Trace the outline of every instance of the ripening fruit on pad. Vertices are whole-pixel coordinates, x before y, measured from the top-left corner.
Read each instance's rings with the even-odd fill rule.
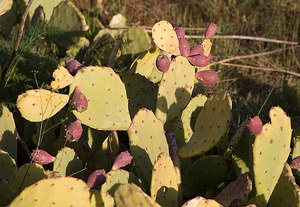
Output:
[[[17,101],[17,107],[19,110],[22,116],[29,121],[34,122],[40,122],[44,120],[48,119],[53,116],[58,112],[67,104],[69,100],[69,96],[67,95],[57,93],[53,92],[43,89],[35,89],[31,90],[28,90],[24,93],[18,96]]]
[[[44,165],[54,162],[55,158],[45,151],[40,149],[36,149],[38,150],[33,150],[35,151],[31,154],[31,158],[33,158],[33,161],[41,165]]]
[[[256,135],[259,135],[260,134],[262,130],[263,124],[261,120],[258,116],[256,116],[252,118],[247,125],[248,130],[252,133]]]
[[[156,65],[158,69],[162,72],[167,72],[169,69],[170,65],[170,61],[168,57],[164,54],[162,54],[158,56],[156,60]]]
[[[179,27],[175,29],[176,34],[179,40],[180,39],[185,37],[185,30],[181,27]]]
[[[182,38],[180,39],[179,40],[179,46],[181,54],[181,56],[188,57],[190,54],[190,49],[189,44],[187,40],[183,38]]]
[[[218,75],[215,71],[209,70],[204,70],[202,71],[196,72],[195,77],[196,75],[197,80],[202,84],[207,86],[211,86],[216,84],[218,80]]]
[[[88,106],[86,110],[80,113],[75,110],[73,110],[74,115],[81,121],[81,123],[95,129],[100,130],[127,130],[131,122],[128,107],[128,101],[124,83],[123,83],[118,75],[111,68],[107,67],[103,67],[89,66],[90,67],[85,67],[78,71],[75,76],[75,80],[70,86],[70,94],[73,92],[75,87],[78,86],[80,90],[85,96],[88,102]]]
[[[154,42],[159,48],[172,54],[177,56],[180,55],[179,44],[177,36],[175,31],[170,23],[166,21],[160,21],[155,24],[152,29],[152,37]]]
[[[54,89],[61,89],[69,85],[74,81],[74,77],[71,75],[67,69],[61,66],[53,72],[53,78],[55,78],[55,80],[51,82],[51,87]]]
[[[85,183],[81,180],[75,178],[69,177],[61,177],[59,178],[43,179],[23,190],[19,196],[14,199],[10,205],[10,207],[25,207],[56,206],[88,207],[90,204],[90,196],[89,189]]]
[[[213,23],[210,23],[206,29],[205,34],[205,39],[209,39],[211,38],[216,34],[217,30],[217,25]]]

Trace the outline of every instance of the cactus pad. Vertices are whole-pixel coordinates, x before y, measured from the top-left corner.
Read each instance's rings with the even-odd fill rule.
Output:
[[[274,190],[267,205],[269,207],[281,207],[286,206],[299,207],[300,205],[300,189],[298,185],[296,183],[291,169],[289,165],[286,163],[282,173]]]
[[[153,167],[152,174],[151,186],[150,189],[151,193],[151,197],[158,203],[163,206],[177,206],[178,204],[178,192],[177,175],[172,161],[170,156],[164,153],[161,153],[158,158]]]
[[[24,93],[18,96],[17,102],[17,106],[22,116],[29,121],[34,122],[40,122],[53,116],[58,112],[67,104],[69,100],[69,96],[67,95],[56,93],[43,89],[36,89],[32,90],[28,90]]]
[[[177,36],[175,31],[170,23],[166,21],[160,21],[155,24],[152,29],[152,37],[154,42],[159,48],[172,54],[173,55],[180,55],[179,44]]]
[[[0,202],[0,206],[8,206],[9,203],[13,200],[16,195],[16,193],[12,188],[7,181],[3,180],[0,180],[0,193],[1,197]]]
[[[89,207],[90,203],[90,196],[89,189],[83,181],[75,178],[67,177],[57,178],[45,179],[38,182],[32,185],[27,188],[17,197],[13,201],[10,205],[10,207],[24,207],[29,206],[33,207],[48,206],[61,206],[84,207]]]
[[[53,10],[59,3],[63,1],[64,0],[34,0],[29,10],[29,16],[32,18],[36,9],[40,6],[43,8],[43,12],[45,13],[45,20],[48,21],[50,20]],[[27,4],[29,0],[26,0],[26,2]]]
[[[42,166],[38,164],[33,164],[35,163],[31,164],[26,164],[19,168],[15,175],[13,177],[11,181],[11,185],[16,192],[21,192],[24,188],[29,186],[33,184],[42,179],[47,178],[47,175],[44,170]]]
[[[220,141],[227,130],[230,121],[231,115],[232,104],[231,99],[227,92],[223,91],[220,91],[208,99],[205,104],[203,108],[197,118],[193,135],[187,144],[181,148],[178,155],[184,158],[190,157],[201,154],[208,151]]]
[[[212,44],[210,40],[211,39],[205,39],[201,44],[204,50],[203,55],[208,56],[209,55],[211,50]]]
[[[179,56],[172,60],[169,70],[165,73],[163,75],[158,91],[157,103],[156,110],[156,114],[157,118],[162,120],[163,122],[170,121],[174,119],[179,116],[182,111],[188,103],[190,99],[194,85],[195,68],[188,62],[187,57]]]
[[[10,156],[16,160],[17,160],[17,133],[13,115],[8,109],[7,107],[0,104],[0,149],[1,149],[9,153]]]
[[[259,206],[264,206],[268,201],[271,195],[282,172],[285,163],[289,155],[290,151],[290,144],[292,132],[291,125],[291,120],[280,107],[274,107],[270,110],[269,114],[271,122],[264,125],[262,131],[260,135],[256,136],[255,141],[253,147],[253,166],[255,185],[257,193],[257,197],[256,202]]]
[[[91,191],[91,203],[89,207],[114,207],[115,205],[114,198],[109,195],[108,193],[96,191]]]
[[[88,106],[87,110],[81,113],[74,110],[73,112],[76,117],[81,121],[81,123],[98,130],[127,130],[131,122],[128,109],[128,102],[125,87],[119,76],[110,68],[106,67],[97,67],[90,66],[81,69],[75,76],[75,80],[70,86],[70,92],[72,92],[77,85],[83,94],[85,95],[88,101]]]
[[[221,207],[223,206],[214,200],[210,199],[206,199],[200,196],[197,196],[197,197],[188,201],[181,206],[184,207],[201,207],[199,206],[204,207]]]
[[[58,69],[54,70],[53,74],[53,78],[55,78],[55,80],[51,82],[51,87],[54,89],[61,89],[69,85],[73,82],[74,82],[74,77],[70,74],[68,70],[62,66],[61,65]]]
[[[160,82],[162,78],[163,72],[159,71],[157,67],[155,66],[154,66],[152,71],[148,78],[148,80],[149,80],[154,83],[156,83]]]
[[[146,109],[141,109],[135,116],[129,129],[128,130],[130,148],[133,159],[138,171],[143,179],[143,182],[148,189],[150,185],[152,169],[154,164],[157,159],[158,155],[162,152],[169,154],[168,144],[165,136],[163,126],[163,122],[155,117],[155,115],[150,111]]]
[[[17,169],[16,163],[14,159],[6,152],[2,150],[0,150],[0,180],[4,179],[5,180],[9,181],[14,174]]]
[[[160,205],[156,203],[155,202],[155,201],[142,191],[139,187],[134,184],[123,184],[116,190],[115,194],[115,198],[116,206],[119,207],[130,207],[134,206],[139,207],[159,207]]]

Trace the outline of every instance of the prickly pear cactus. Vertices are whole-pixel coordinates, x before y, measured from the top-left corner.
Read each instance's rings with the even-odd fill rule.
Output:
[[[186,58],[187,57],[179,56],[172,60],[169,70],[164,74],[159,87],[158,91],[156,111],[155,113],[157,118],[162,120],[164,122],[171,121],[180,115],[181,111],[185,108],[189,101],[194,87],[195,68],[190,64]]]
[[[15,160],[6,152],[2,150],[0,150],[0,178],[1,180],[5,180],[9,181],[12,177],[17,169],[17,166]]]
[[[199,206],[204,207],[221,207],[223,206],[214,200],[212,199],[206,199],[200,196],[197,196],[197,197],[188,201],[181,206],[184,207],[201,207]]]
[[[13,115],[8,109],[7,107],[0,104],[0,149],[1,149],[9,153],[10,156],[16,160],[17,160],[17,133]]]
[[[220,141],[227,130],[230,121],[231,115],[232,104],[231,99],[228,93],[224,91],[220,91],[208,99],[205,104],[203,108],[197,118],[195,125],[194,133],[188,143],[180,149],[179,154],[180,157],[185,158],[190,157],[201,154],[208,151]]]
[[[116,206],[119,207],[130,207],[134,206],[141,207],[159,207],[160,205],[158,204],[150,197],[145,193],[137,186],[135,184],[131,183],[132,184],[123,184],[119,186],[115,193],[115,198]]]
[[[122,75],[121,78],[125,85],[127,95],[129,100],[128,101],[131,118],[133,118],[136,113],[142,108],[146,108],[150,110],[154,111],[156,106],[157,86],[148,80],[144,77],[138,74],[130,73],[129,73]]]
[[[67,95],[57,93],[53,92],[43,89],[35,89],[31,90],[28,90],[24,93],[18,96],[17,101],[17,107],[19,110],[22,116],[29,121],[34,122],[40,122],[44,120],[48,119],[53,116],[58,112],[67,104],[69,100],[69,96]]]
[[[163,206],[177,206],[178,204],[178,188],[177,177],[175,169],[172,161],[170,156],[164,153],[161,153],[158,158],[153,167],[152,173],[151,188],[150,186],[151,197],[158,203]]]
[[[85,95],[88,101],[88,107],[86,111],[82,112],[73,111],[74,115],[81,121],[81,123],[98,130],[127,130],[131,122],[128,109],[128,102],[125,87],[119,76],[110,68],[106,67],[99,67],[90,66],[81,69],[75,76],[75,80],[70,86],[70,93],[72,93],[75,87],[78,86],[83,94]]]
[[[24,207],[29,206],[33,207],[46,206],[62,206],[85,207],[89,207],[90,203],[90,196],[89,189],[83,181],[75,178],[67,177],[57,178],[47,179],[41,180],[35,184],[30,186],[23,191],[19,196],[14,199],[10,205],[10,207]]]
[[[135,116],[129,129],[128,130],[130,149],[134,162],[139,173],[142,178],[143,183],[147,190],[149,188],[151,179],[151,175],[154,163],[157,159],[158,155],[162,152],[169,154],[168,146],[164,132],[163,126],[163,122],[155,117],[155,115],[150,111],[146,109],[141,109]]]
[[[84,32],[88,30],[88,27],[86,23],[85,18],[83,15],[75,5],[70,1],[61,1],[53,10],[53,12],[51,17],[49,21],[49,26],[55,27],[63,31],[63,33],[51,37],[51,38],[55,43],[64,48],[68,48],[73,45],[78,43],[80,39],[80,36],[82,36]]]
[[[62,66],[61,65],[58,69],[54,70],[53,74],[53,78],[55,78],[55,80],[51,82],[51,87],[54,89],[60,89],[64,88],[69,85],[73,82],[74,82],[74,77],[70,74],[68,70]]]
[[[150,75],[148,76],[148,80],[149,80],[154,83],[157,83],[161,81],[163,74],[163,72],[159,71],[157,67],[155,66],[154,66],[152,71]]]
[[[216,155],[208,155],[210,156],[203,157],[192,163],[190,167],[183,171],[182,180],[183,195],[186,196],[192,195],[196,195],[200,193],[205,193],[209,189],[213,188],[219,185],[226,174],[227,170],[227,165],[225,161],[222,156]]]
[[[13,176],[11,181],[11,185],[16,192],[20,192],[27,187],[35,183],[40,180],[47,178],[47,175],[44,170],[42,166],[38,164],[33,163],[31,164],[26,164],[19,168],[15,175]]]
[[[32,18],[36,9],[40,6],[44,9],[43,10],[45,16],[45,20],[48,21],[49,21],[53,12],[53,10],[59,3],[63,1],[64,0],[35,0],[37,1],[33,1],[31,7],[30,6],[28,15]],[[29,0],[25,0],[26,4],[27,4]]]
[[[127,32],[124,33],[123,38],[123,44],[121,45],[121,49],[122,55],[135,55],[144,51],[148,49],[151,45],[150,37],[149,36],[147,32],[142,28],[136,26],[133,26],[129,27]]]
[[[78,157],[74,151],[74,150],[68,147],[65,147],[59,151],[56,156],[56,159],[53,164],[53,170],[59,172],[60,175],[63,176],[72,176],[73,173],[76,173],[83,169],[82,162]],[[81,178],[82,174],[83,173],[80,173],[75,176],[76,177]]]
[[[95,191],[91,191],[91,201],[90,207],[114,207],[115,205],[114,198],[107,193],[103,192]]]
[[[195,123],[195,119],[203,107],[207,99],[207,97],[201,94],[200,94],[195,97],[191,99],[191,100],[183,111],[181,117],[180,122],[180,126],[175,128],[176,140],[177,144],[179,148],[184,146],[189,140],[192,137],[194,125]]]
[[[173,27],[169,22],[165,21],[160,21],[155,24],[152,29],[152,37],[154,42],[159,48],[172,54],[173,55],[180,55],[179,44],[177,36],[175,31]]]
[[[0,183],[0,191],[1,197],[0,202],[0,206],[8,206],[9,203],[13,200],[16,195],[16,192],[14,190],[7,181],[3,180],[1,180]]]
[[[280,107],[272,107],[269,113],[271,123],[264,124],[263,129],[261,134],[256,136],[255,141],[253,147],[253,165],[254,177],[255,185],[257,193],[256,202],[259,206],[265,206],[267,203],[271,195],[282,172],[285,163],[289,155],[290,151],[290,144],[292,132],[291,125],[291,120]]]
[[[267,204],[268,207],[277,207],[286,206],[299,207],[300,205],[300,189],[298,185],[296,184],[295,179],[293,175],[292,170],[289,165],[286,162],[283,171],[273,192],[268,203]]]
[[[155,47],[145,52],[142,57],[138,57],[134,64],[131,66],[130,70],[133,70],[134,72],[146,77],[147,78],[149,77],[156,63],[156,59],[160,52],[160,50],[156,47]]]

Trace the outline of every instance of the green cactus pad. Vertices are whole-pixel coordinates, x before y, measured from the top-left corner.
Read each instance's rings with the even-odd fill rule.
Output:
[[[292,155],[292,159],[293,159],[298,156],[300,156],[300,136],[297,136],[294,138],[295,142],[294,140],[294,145]]]
[[[227,170],[227,165],[225,161],[222,156],[214,155],[208,155],[210,156],[203,157],[192,163],[192,165],[184,171],[182,177],[182,181],[183,195],[189,196],[190,195],[196,195],[200,193],[205,193],[209,189],[213,188],[219,185],[226,174]]]
[[[171,62],[169,70],[163,75],[158,91],[157,103],[156,110],[156,117],[164,122],[171,121],[177,117],[187,105],[190,99],[194,86],[195,68],[188,62],[187,58],[182,56],[178,56],[173,60]]]
[[[91,191],[91,202],[90,207],[114,207],[115,205],[114,198],[110,196],[110,194],[108,193],[96,191]]]
[[[146,108],[153,111],[155,110],[156,102],[157,90],[157,86],[148,80],[144,77],[138,74],[130,73],[121,76],[121,78],[125,85],[127,94],[129,101],[129,109],[131,117],[132,119],[136,113],[142,108]]]
[[[75,87],[78,86],[80,90],[86,97],[88,101],[88,107],[86,111],[80,113],[75,110],[73,112],[77,118],[81,121],[81,123],[98,130],[127,130],[131,122],[128,109],[128,102],[125,87],[119,76],[110,68],[106,67],[95,67],[91,66],[81,69],[75,76],[75,80],[70,86],[70,93],[72,93]]]
[[[230,121],[231,115],[232,104],[231,99],[228,93],[224,91],[220,91],[208,99],[205,104],[203,108],[197,118],[195,125],[194,133],[188,143],[180,149],[179,154],[180,157],[185,158],[190,157],[201,154],[208,151],[220,141],[227,130]]]
[[[271,196],[267,205],[269,207],[281,207],[286,206],[299,207],[300,205],[300,189],[298,185],[296,183],[291,169],[289,165],[286,163],[282,173]]]
[[[6,206],[13,200],[16,195],[16,192],[14,190],[7,181],[3,180],[0,180],[0,193],[1,197],[0,202],[0,206]]]
[[[78,43],[80,39],[80,36],[82,36],[84,31],[87,31],[88,27],[86,23],[85,18],[81,12],[76,7],[71,1],[61,1],[53,10],[53,12],[51,17],[49,21],[49,26],[55,27],[63,31],[63,33],[53,36],[51,36],[51,38],[55,43],[64,48],[68,48],[73,45]]]
[[[9,153],[11,157],[17,160],[17,133],[13,115],[8,109],[7,107],[0,104],[0,149],[1,149]]]
[[[155,65],[152,70],[151,74],[148,76],[148,80],[149,80],[154,83],[157,83],[161,81],[163,74],[164,73],[157,69],[159,68],[155,67],[157,66]]]
[[[225,207],[233,205],[232,203],[236,200],[238,200],[240,204],[244,205],[247,201],[248,200],[248,196],[252,189],[252,182],[249,176],[250,175],[249,173],[245,173],[245,174],[240,175],[236,180],[225,187],[215,198],[216,201],[221,204]]]
[[[38,164],[33,163],[31,164],[26,164],[19,168],[15,175],[13,176],[11,181],[11,185],[16,192],[20,192],[25,188],[35,183],[40,180],[47,178],[47,175],[44,170],[42,166]]]
[[[32,90],[28,90],[24,93],[18,96],[17,103],[17,107],[19,110],[22,116],[29,121],[34,122],[40,122],[53,116],[58,112],[67,104],[69,100],[69,96],[67,95],[57,93],[53,92],[43,89],[36,89]]]
[[[155,47],[151,49],[144,53],[142,57],[138,57],[137,59],[130,69],[135,71],[135,73],[137,73],[148,78],[156,64],[156,59],[160,52],[159,48]]]
[[[59,172],[60,175],[63,176],[70,176],[74,173],[76,173],[83,169],[82,162],[78,157],[74,151],[74,150],[68,147],[65,147],[59,151],[56,156],[56,159],[53,164],[53,170]],[[82,173],[79,173],[74,176],[80,178],[82,177]]]
[[[169,154],[168,144],[165,136],[163,126],[163,122],[155,117],[152,111],[145,109],[141,109],[135,116],[129,129],[128,130],[130,149],[137,169],[142,178],[143,182],[147,189],[149,189],[151,179],[151,175],[154,163],[161,152]]]
[[[48,22],[50,19],[53,12],[53,10],[59,3],[63,1],[64,0],[37,0],[33,1],[28,14],[30,18],[32,18],[36,9],[40,6],[43,8],[43,11],[45,15],[45,20]],[[27,4],[29,0],[25,0],[26,4]]]
[[[17,169],[17,166],[15,160],[6,152],[2,150],[0,150],[0,180],[4,179],[9,181],[12,177]]]
[[[202,207],[221,207],[223,206],[214,200],[212,199],[206,199],[200,196],[197,196],[197,197],[188,201],[181,206],[184,207],[195,207],[193,206]]]
[[[208,56],[209,55],[211,50],[212,44],[210,40],[211,39],[204,39],[202,43],[201,44],[204,50],[204,51],[203,55]]]
[[[180,149],[184,144],[188,142],[192,135],[194,130],[193,131],[195,121],[194,118],[198,116],[199,113],[203,107],[207,99],[207,97],[199,93],[196,97],[192,98],[188,105],[186,107],[183,111],[181,116],[181,120],[178,122],[180,123],[178,127],[176,127],[175,132],[176,139],[177,145]]]
[[[158,203],[163,206],[177,206],[178,204],[178,192],[177,175],[172,161],[170,156],[164,153],[161,153],[158,158],[153,167],[152,174],[151,186],[150,189],[151,193],[151,197]]]
[[[132,206],[139,207],[159,207],[160,205],[156,203],[153,199],[143,192],[139,187],[132,183],[130,184],[123,184],[119,186],[115,193],[115,198],[116,206],[119,207],[134,207]]]
[[[265,206],[269,199],[282,172],[285,163],[289,155],[290,151],[290,144],[292,132],[291,125],[291,120],[280,107],[272,107],[269,113],[271,123],[264,124],[261,134],[256,136],[255,141],[253,147],[253,166],[255,185],[257,193],[257,197],[255,202],[260,206]]]
[[[130,27],[129,27],[127,32],[124,33],[123,38],[123,44],[121,45],[121,49],[122,55],[135,55],[139,53],[143,52],[148,49],[151,45],[151,41],[149,36],[147,32],[142,28],[136,26],[132,26]]]
[[[57,178],[45,179],[38,182],[32,185],[27,188],[17,197],[13,201],[10,205],[10,207],[26,207],[31,206],[29,207],[52,206],[61,206],[84,207],[89,207],[90,203],[90,196],[89,189],[85,183],[81,180],[75,178],[67,177]]]

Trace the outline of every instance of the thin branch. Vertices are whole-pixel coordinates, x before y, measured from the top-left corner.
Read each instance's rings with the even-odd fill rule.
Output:
[[[237,56],[221,60],[222,61],[218,61],[211,64],[208,66],[212,66],[215,65],[220,64],[234,60],[249,58],[251,58],[255,57],[268,55],[284,51],[285,50],[293,49],[296,48],[300,47],[300,46],[293,46],[286,48],[282,48],[267,52],[258,53],[254,54],[241,56]]]
[[[298,77],[300,77],[300,74],[295,72],[285,70],[281,69],[273,68],[261,67],[253,66],[238,64],[225,63],[221,63],[221,65],[231,66],[235,67],[239,67],[252,69],[266,71],[273,72],[277,72],[284,73]]]
[[[6,74],[15,57],[21,40],[23,33],[24,27],[29,10],[30,7],[33,1],[34,0],[29,0],[28,4],[27,5],[26,9],[23,15],[22,14],[22,19],[21,21],[18,35],[17,40],[14,47],[13,51],[8,61],[3,69],[1,76],[1,84],[4,81]]]

